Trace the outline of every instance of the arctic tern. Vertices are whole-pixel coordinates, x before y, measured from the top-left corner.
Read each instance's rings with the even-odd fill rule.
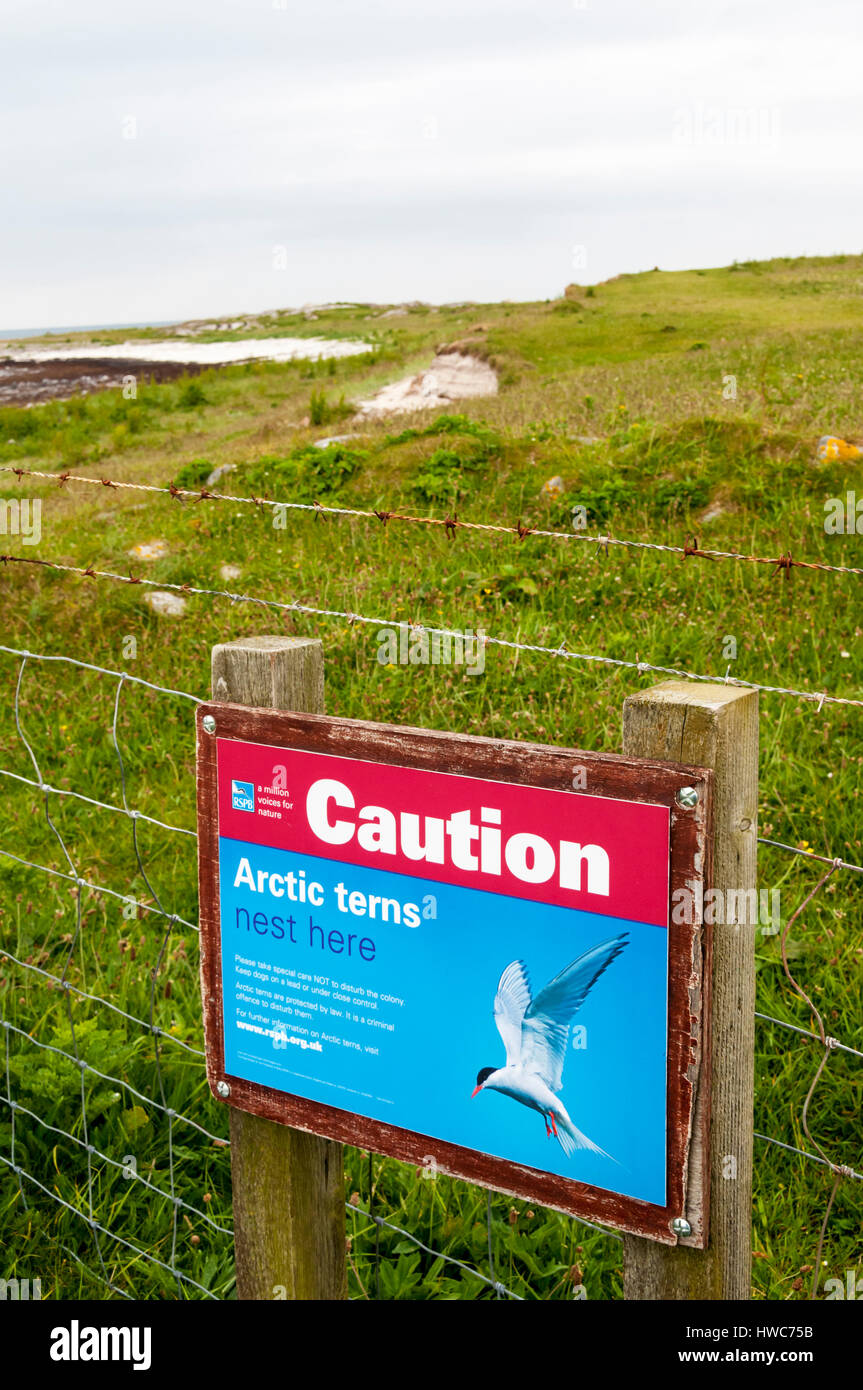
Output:
[[[628,932],[596,945],[571,962],[532,999],[528,974],[523,960],[512,961],[501,974],[494,1003],[494,1019],[506,1051],[505,1067],[484,1067],[479,1071],[472,1097],[482,1090],[495,1090],[540,1113],[544,1118],[547,1136],[554,1133],[567,1157],[580,1148],[612,1158],[574,1125],[557,1094],[562,1086],[563,1068],[571,1021],[597,980],[622,951],[628,940]]]

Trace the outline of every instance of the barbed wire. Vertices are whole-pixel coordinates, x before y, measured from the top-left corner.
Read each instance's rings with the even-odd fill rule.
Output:
[[[372,509],[341,507],[313,502],[284,501],[254,496],[241,496],[214,492],[205,487],[194,489],[180,487],[174,483],[164,486],[77,475],[67,471],[60,474],[5,465],[0,470],[20,478],[29,477],[50,481],[62,487],[69,482],[117,490],[127,490],[164,495],[182,503],[186,499],[199,503],[209,501],[273,509],[277,511],[297,511],[323,516],[339,516],[375,520],[384,525],[394,522],[441,528],[448,537],[453,538],[457,530],[463,530],[513,536],[520,540],[533,536],[546,539],[587,542],[608,551],[609,546],[679,555],[683,559],[729,560],[771,566],[775,574],[785,573],[787,577],[794,568],[840,574],[862,575],[863,568],[796,559],[789,551],[770,557],[740,552],[701,548],[696,538],[687,538],[683,545],[634,540],[603,534],[592,535],[580,530],[560,531],[525,525],[520,520],[514,525],[464,520],[453,514],[443,518],[417,516],[392,509]]]
[[[436,627],[403,619],[374,617],[350,611],[322,608],[295,601],[287,602],[197,586],[156,581],[133,575],[123,575],[31,557],[0,555],[0,563],[27,564],[62,573],[189,595],[226,599],[233,604],[248,603],[267,609],[343,620],[349,623],[404,629],[415,635],[464,640],[465,634],[454,629]],[[482,631],[468,640],[516,651],[633,670],[640,674],[653,673],[704,683],[717,684],[767,693],[787,695],[817,704],[817,713],[825,704],[863,708],[863,699],[836,696],[828,693],[768,685],[730,676],[707,675],[648,662],[568,650],[565,640],[557,648],[491,636]]]

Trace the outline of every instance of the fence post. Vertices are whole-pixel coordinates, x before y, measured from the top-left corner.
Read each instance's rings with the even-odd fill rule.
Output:
[[[237,1288],[241,1300],[333,1300],[347,1297],[343,1155],[342,1145],[231,1108],[230,1129]],[[323,648],[319,639],[268,636],[247,638],[215,646],[212,651],[212,698],[255,707],[322,713],[324,708]]]
[[[624,1237],[624,1290],[626,1299],[746,1299],[750,1298],[755,993],[754,924],[728,925],[717,922],[713,934],[711,1082],[709,1095],[698,1093],[697,1106],[711,1106],[710,1155],[693,1154],[691,1181],[709,1181],[710,1200],[709,1241],[707,1250],[666,1246],[634,1236]],[[623,753],[712,768],[715,773],[712,883],[705,888],[746,891],[756,888],[758,781],[758,691],[683,681],[669,681],[625,699]]]

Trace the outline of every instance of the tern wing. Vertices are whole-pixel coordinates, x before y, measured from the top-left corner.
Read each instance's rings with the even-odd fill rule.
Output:
[[[523,1020],[532,1000],[528,973],[522,960],[516,960],[509,964],[501,975],[494,1002],[494,1012],[495,1022],[505,1047],[507,1065],[516,1065],[520,1061],[523,1033]]]
[[[584,1001],[595,982],[625,947],[629,933],[624,934],[596,945],[568,965],[541,990],[526,1010],[523,1021],[520,1060],[525,1070],[535,1073],[555,1092],[561,1089],[563,1067],[570,1026],[573,1017]]]

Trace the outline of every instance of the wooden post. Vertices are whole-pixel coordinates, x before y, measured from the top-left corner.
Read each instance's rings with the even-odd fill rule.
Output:
[[[240,1300],[329,1300],[347,1297],[343,1155],[342,1145],[233,1109],[230,1113],[230,1130],[237,1289]],[[273,636],[242,639],[212,648],[212,690],[214,699],[256,707],[322,713],[324,708],[323,654],[320,639]]]
[[[755,995],[754,924],[730,925],[717,921],[713,933],[711,1084],[709,1097],[699,1094],[696,1105],[710,1104],[710,1155],[693,1154],[691,1181],[709,1181],[710,1200],[708,1249],[666,1246],[634,1236],[624,1236],[624,1290],[626,1299],[746,1299],[750,1298]],[[716,684],[670,681],[625,699],[623,753],[712,768],[715,772],[713,868],[712,888],[748,891],[756,887],[758,780],[758,692]]]

